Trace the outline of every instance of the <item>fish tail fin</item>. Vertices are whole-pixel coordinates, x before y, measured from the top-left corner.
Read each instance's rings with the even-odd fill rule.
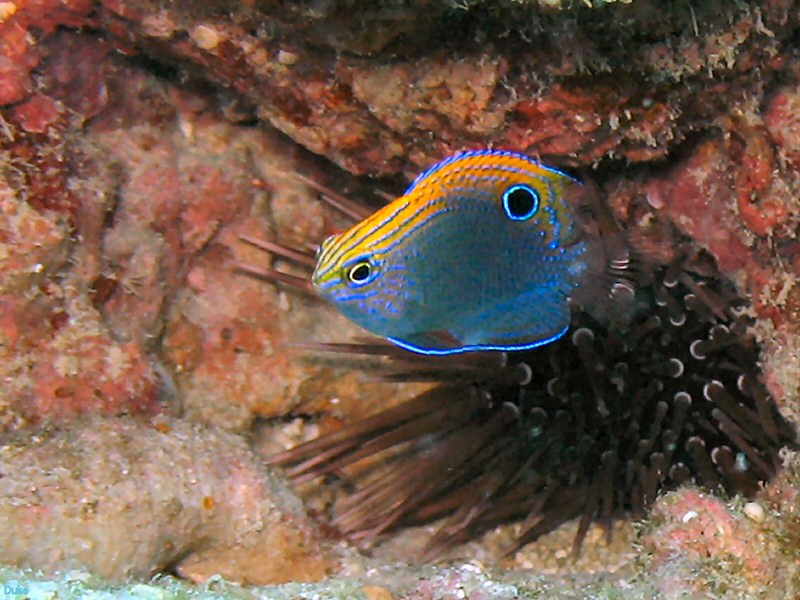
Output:
[[[624,329],[637,312],[636,291],[648,270],[646,257],[637,252],[626,232],[620,227],[609,208],[600,198],[597,188],[590,183],[580,187],[570,200],[576,212],[579,235],[585,248],[582,257],[584,267],[578,283],[570,295],[571,305],[586,312],[606,326],[614,325]]]
[[[573,306],[588,313],[606,326],[613,325],[624,328],[636,313],[636,293],[639,283],[638,271],[644,266],[628,245],[623,233],[602,236],[586,242],[586,268],[579,283],[574,289],[570,297]]]

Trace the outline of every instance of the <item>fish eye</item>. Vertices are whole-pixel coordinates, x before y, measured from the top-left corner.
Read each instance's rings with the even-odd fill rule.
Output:
[[[534,189],[527,185],[521,184],[517,184],[506,189],[502,196],[503,209],[508,217],[513,220],[523,221],[528,219],[538,212],[539,202],[539,195]]]
[[[362,260],[348,267],[346,274],[348,280],[354,284],[359,285],[363,284],[369,281],[373,272],[373,266],[366,260]]]

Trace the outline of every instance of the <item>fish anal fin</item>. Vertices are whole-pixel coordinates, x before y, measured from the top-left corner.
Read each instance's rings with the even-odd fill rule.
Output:
[[[562,290],[545,288],[535,288],[517,297],[508,299],[495,305],[484,313],[465,320],[462,330],[457,330],[457,334],[470,345],[487,349],[508,351],[529,349],[549,344],[563,335],[569,326],[571,314],[566,295]]]
[[[445,331],[429,331],[425,332],[416,332],[395,337],[388,337],[390,341],[399,346],[411,351],[424,354],[440,355],[449,354],[465,351],[465,344],[452,333]]]

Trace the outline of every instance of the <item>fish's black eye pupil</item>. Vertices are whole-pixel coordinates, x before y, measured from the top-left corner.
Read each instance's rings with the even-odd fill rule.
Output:
[[[355,265],[349,270],[348,275],[351,282],[359,284],[359,283],[363,283],[369,279],[372,271],[370,264],[366,262],[362,262]]]
[[[513,220],[525,220],[531,217],[537,212],[539,205],[539,194],[530,186],[518,184],[510,187],[504,192],[502,198],[504,211],[509,218]]]

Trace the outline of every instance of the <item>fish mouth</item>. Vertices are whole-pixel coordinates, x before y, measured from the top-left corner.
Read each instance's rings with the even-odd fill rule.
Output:
[[[319,292],[321,283],[319,274],[316,268],[312,273],[311,276],[311,283],[315,290]]]
[[[314,289],[318,294],[322,296],[326,296],[325,289],[330,287],[332,282],[330,280],[326,281],[323,275],[317,267],[311,274],[311,283]]]

